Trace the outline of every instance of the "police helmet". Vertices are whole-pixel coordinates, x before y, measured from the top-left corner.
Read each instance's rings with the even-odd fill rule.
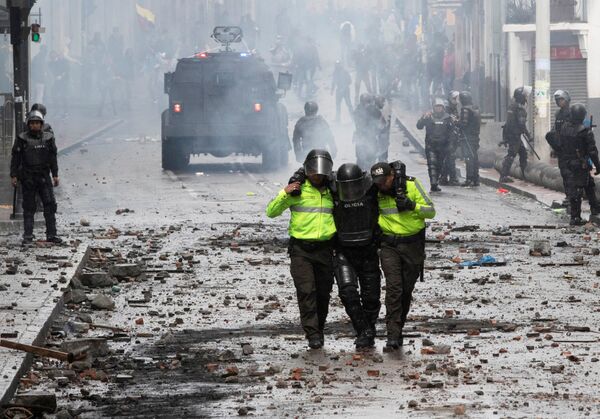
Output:
[[[514,100],[519,104],[525,104],[527,101],[528,96],[530,95],[532,91],[532,87],[530,86],[523,86],[518,88],[514,90],[513,96]]]
[[[572,122],[578,124],[582,124],[587,114],[587,110],[585,106],[584,105],[580,103],[575,103],[577,104],[573,104],[570,108],[571,118]]]
[[[305,102],[304,109],[306,116],[313,116],[317,114],[319,109],[318,105],[317,103],[313,101]]]
[[[472,96],[470,92],[466,91],[463,91],[459,93],[459,101],[462,106],[468,106],[473,104]]]
[[[330,175],[333,168],[333,162],[330,154],[327,150],[321,149],[313,149],[308,153],[304,162],[304,169],[307,176],[316,175]]]
[[[440,98],[435,98],[432,104],[433,108],[435,109],[436,106],[445,106],[445,102],[444,99]]]
[[[41,112],[44,117],[45,117],[47,113],[47,109],[46,106],[40,103],[36,103],[32,105],[31,111],[37,111]]]
[[[571,102],[571,98],[569,93],[568,91],[560,90],[556,90],[558,91],[554,92],[554,98],[557,105],[559,106],[559,101],[560,99],[564,99],[567,103],[570,103]]]
[[[351,163],[347,163],[340,166],[337,171],[336,180],[337,188],[340,199],[345,202],[358,200],[363,197],[370,183],[364,172],[362,170],[357,164]]]
[[[29,113],[27,119],[27,124],[34,121],[38,121],[42,123],[44,123],[44,117],[42,113],[38,110],[34,110]]]

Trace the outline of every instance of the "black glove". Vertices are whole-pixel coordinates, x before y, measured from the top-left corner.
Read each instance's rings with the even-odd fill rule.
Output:
[[[554,139],[554,131],[548,131],[545,136],[545,138],[549,143],[553,141]]]
[[[411,210],[411,211],[415,209],[416,207],[416,203],[404,195],[400,195],[396,197],[396,203],[397,207],[400,212]]]

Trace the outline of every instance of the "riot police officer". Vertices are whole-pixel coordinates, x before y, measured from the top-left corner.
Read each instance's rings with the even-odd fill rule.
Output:
[[[378,217],[377,189],[357,164],[342,164],[333,176],[335,180],[328,183],[334,198],[334,219],[337,233],[334,255],[334,274],[338,285],[339,295],[347,313],[351,320],[357,336],[355,343],[358,349],[374,346],[375,328],[381,305],[380,300],[381,278],[377,251],[379,234]],[[290,183],[303,182],[305,178],[304,170],[299,168],[290,179]]]
[[[377,148],[377,161],[388,161],[388,156],[390,141],[391,122],[392,114],[392,109],[391,105],[383,95],[379,95],[375,97],[375,104],[381,115],[380,131],[378,135]]]
[[[449,137],[449,142],[441,174],[440,185],[458,186],[459,184],[456,166],[457,150],[459,142],[455,129]],[[457,123],[460,117],[459,110],[459,96],[460,92],[456,91],[451,91],[448,96],[446,111],[450,116],[453,123]]]
[[[568,91],[561,90],[557,90],[554,94],[555,103],[559,107],[555,114],[555,119],[554,128],[555,132],[560,133],[563,123],[570,119],[570,105],[571,99],[570,95]]]
[[[587,113],[585,106],[581,104],[575,104],[570,107],[570,120],[563,122],[559,135],[547,135],[546,139],[556,153],[567,196],[569,200],[570,207],[571,225],[580,225],[585,224],[581,217],[581,204],[584,191],[587,196],[590,205],[592,216],[600,215],[600,206],[596,197],[594,180],[590,173],[591,167],[590,160],[595,168],[595,175],[600,174],[600,161],[592,129],[584,126],[583,122]]]
[[[381,162],[371,167],[371,175],[374,183],[378,189],[379,225],[382,231],[380,256],[386,282],[386,295],[385,299],[387,336],[386,349],[391,350],[398,349],[403,343],[403,328],[409,312],[413,292],[417,279],[422,276],[425,257],[425,219],[435,217],[435,209],[431,200],[417,179],[406,175],[405,165],[399,161],[390,164]]]
[[[287,208],[291,213],[289,227],[290,241],[289,245],[290,269],[296,290],[302,325],[310,348],[317,349],[324,345],[324,329],[328,312],[330,296],[334,280],[333,271],[333,240],[336,230],[333,215],[334,200],[328,185],[328,177],[331,173],[333,163],[329,151],[321,149],[314,149],[307,154],[304,164],[306,179],[302,182],[291,182],[267,205],[266,214],[269,218],[280,216]]]
[[[52,131],[43,131],[44,119],[40,111],[35,110],[29,113],[27,121],[27,130],[18,135],[13,146],[10,173],[13,186],[17,187],[17,182],[21,183],[23,195],[23,206],[24,228],[23,240],[24,244],[31,243],[33,239],[34,217],[37,207],[36,196],[39,195],[43,204],[43,212],[45,220],[47,241],[55,243],[63,242],[57,235],[55,214],[57,209],[53,188],[59,185],[57,157],[57,149]]]
[[[337,150],[333,135],[327,122],[318,112],[319,108],[316,102],[309,101],[305,103],[304,107],[305,115],[298,120],[295,126],[293,134],[293,144],[296,157],[299,162],[303,161],[305,155],[312,149],[326,149],[331,155],[335,157]]]
[[[444,161],[448,153],[450,137],[452,133],[453,126],[451,116],[445,112],[445,104],[443,99],[437,97],[433,104],[433,112],[424,114],[417,122],[417,129],[426,128],[425,149],[431,188],[431,192],[438,192],[442,190],[438,187]]]
[[[526,108],[528,97],[532,90],[530,86],[525,86],[515,89],[513,95],[513,101],[510,105],[507,112],[507,119],[503,129],[503,144],[508,147],[508,151],[503,161],[499,181],[502,183],[509,183],[514,181],[509,177],[510,169],[515,158],[518,154],[522,176],[524,177],[524,173],[527,166],[527,150],[521,140],[521,136],[524,135],[531,141],[531,136],[527,127],[527,112]]]
[[[459,100],[461,107],[459,120],[457,124],[459,128],[462,137],[461,144],[466,165],[466,181],[461,185],[466,187],[473,186],[479,186],[479,163],[478,154],[480,138],[479,138],[481,122],[481,117],[478,109],[474,107],[471,92],[464,91],[459,94]]]

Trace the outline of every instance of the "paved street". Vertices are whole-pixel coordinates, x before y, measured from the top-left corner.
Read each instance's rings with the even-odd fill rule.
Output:
[[[52,326],[47,344],[61,346],[66,341],[97,336],[107,340],[109,352],[67,367],[40,358],[20,389],[48,390],[57,395],[58,405],[84,417],[186,417],[254,414],[260,416],[382,416],[443,417],[464,412],[471,417],[498,417],[599,415],[596,388],[599,366],[597,286],[598,229],[566,228],[566,221],[536,201],[483,186],[476,189],[448,188],[433,197],[438,215],[430,227],[425,282],[418,284],[407,330],[407,344],[399,353],[383,353],[384,325],[380,320],[376,349],[355,354],[351,327],[334,290],[324,350],[308,351],[301,331],[285,245],[288,215],[270,221],[263,211],[297,165],[272,173],[263,172],[257,158],[247,157],[230,159],[196,158],[187,170],[174,173],[160,170],[160,144],[151,126],[146,132],[134,122],[62,156],[63,182],[59,194],[59,219],[69,239],[79,239],[93,248],[84,272],[107,272],[112,264],[137,263],[144,267],[140,273],[113,278],[109,284],[75,283],[89,298],[67,302],[65,309]],[[410,172],[427,184],[425,160],[402,144],[406,138],[394,132],[390,157],[404,159]],[[335,164],[353,159],[350,124],[334,127],[341,152]],[[530,256],[531,240],[547,240],[553,256]],[[97,310],[89,300],[100,292],[115,302],[115,310]],[[494,256],[495,265],[460,269],[459,262],[476,260],[485,255]],[[87,322],[122,328],[111,331],[80,325]],[[510,236],[494,235],[498,226],[507,226]],[[290,113],[297,115],[301,105],[290,100]]]

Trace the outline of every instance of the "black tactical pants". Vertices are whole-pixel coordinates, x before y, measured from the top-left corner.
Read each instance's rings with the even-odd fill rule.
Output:
[[[381,249],[381,264],[385,276],[386,288],[385,304],[386,306],[386,322],[388,339],[398,339],[402,334],[402,330],[405,324],[407,316],[409,312],[412,299],[412,293],[421,272],[425,257],[423,243],[421,240],[411,243],[404,243],[393,245],[383,243]]]
[[[41,175],[29,174],[24,176],[21,182],[23,194],[24,237],[32,238],[33,234],[34,222],[34,215],[37,208],[36,195],[40,196],[43,206],[43,210],[46,226],[46,236],[49,238],[56,236],[56,222],[55,215],[57,206],[54,194],[52,181],[49,175]]]
[[[507,154],[504,159],[502,164],[501,177],[509,176],[512,165],[514,160],[517,155],[519,156],[520,169],[524,172],[527,166],[527,151],[525,147],[521,142],[520,139],[512,139],[508,144],[508,149]]]
[[[381,305],[380,299],[381,291],[381,275],[379,265],[379,259],[376,246],[372,245],[365,247],[344,247],[337,249],[334,260],[334,271],[340,298],[358,336],[365,329],[374,329],[379,313]]]
[[[442,183],[451,182],[449,183],[454,183],[458,182],[457,172],[456,165],[456,144],[451,142],[448,146],[444,151],[444,158],[441,171],[441,179]]]
[[[290,243],[289,253],[291,261],[290,270],[296,290],[302,326],[307,339],[322,336],[328,312],[330,296],[334,281],[333,268],[333,249],[331,243],[315,245],[312,249],[308,245],[292,239]]]
[[[466,180],[475,183],[479,183],[479,160],[478,156],[479,144],[479,138],[467,138],[467,144],[463,143],[463,155],[465,156],[466,174]]]
[[[587,163],[575,160],[560,165],[561,174],[565,188],[565,193],[569,201],[571,218],[580,218],[582,201],[584,192],[588,199],[592,215],[596,215],[600,213],[600,206],[596,197],[594,178],[590,175]]]
[[[335,119],[338,123],[340,120],[342,100],[346,105],[349,113],[352,118],[353,114],[353,109],[350,96],[351,95],[350,90],[350,85],[346,88],[336,88],[336,117]]]
[[[440,146],[426,145],[425,150],[428,168],[428,172],[430,180],[430,185],[438,185],[442,171],[444,160],[444,152],[447,147]]]

